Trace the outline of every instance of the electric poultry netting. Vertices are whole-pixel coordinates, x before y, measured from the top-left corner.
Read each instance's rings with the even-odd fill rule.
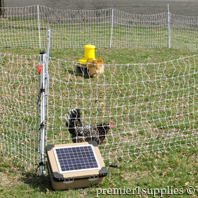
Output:
[[[110,65],[105,65],[105,73],[100,75],[98,79],[94,78],[84,77],[75,75],[75,71],[74,62],[63,61],[55,59],[50,59],[49,73],[50,77],[49,83],[47,143],[68,143],[73,141],[66,125],[66,118],[70,110],[76,108],[80,108],[80,120],[84,125],[92,127],[102,123],[108,123],[112,120],[113,128],[108,131],[104,140],[100,145],[100,149],[103,157],[106,160],[114,161],[123,159],[129,161],[133,155],[138,156],[145,152],[171,148],[183,145],[193,145],[197,143],[197,123],[195,119],[197,112],[195,107],[198,101],[197,91],[197,55],[189,57],[161,63],[151,64],[126,64],[120,65],[116,64]]]

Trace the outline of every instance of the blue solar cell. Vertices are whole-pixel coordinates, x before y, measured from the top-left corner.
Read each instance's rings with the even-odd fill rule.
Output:
[[[70,147],[58,148],[54,148],[58,163],[62,173],[63,172],[78,170],[83,170],[99,168],[99,166],[95,157],[94,152],[91,146],[79,146],[77,147]]]

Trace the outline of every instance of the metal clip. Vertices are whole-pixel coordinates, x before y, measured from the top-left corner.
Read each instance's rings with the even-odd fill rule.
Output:
[[[87,180],[91,181],[95,181],[100,177],[97,176],[93,177],[95,176],[91,177]]]
[[[69,179],[71,180],[64,180],[63,183],[66,184],[70,184],[74,182],[74,179]]]
[[[109,164],[109,180],[111,180],[111,166],[113,168],[117,168],[118,166],[117,165]]]

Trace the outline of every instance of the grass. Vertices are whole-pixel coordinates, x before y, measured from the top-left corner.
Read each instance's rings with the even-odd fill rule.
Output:
[[[96,57],[97,59],[100,55],[101,56],[105,64],[125,64],[129,63],[133,64],[138,63],[157,63],[166,61],[173,60],[193,55],[196,53],[186,50],[170,49],[166,48],[144,49],[134,49],[126,48],[122,49],[118,48],[96,48],[95,51]],[[69,49],[50,49],[50,57],[54,57],[54,58],[63,60],[72,61],[78,61],[78,59],[83,58],[84,54],[84,48],[73,48]],[[17,48],[13,49],[1,49],[1,53],[25,55],[39,55],[40,50],[36,49],[26,49]]]

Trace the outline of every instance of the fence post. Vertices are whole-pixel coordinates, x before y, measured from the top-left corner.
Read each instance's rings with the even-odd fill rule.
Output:
[[[110,49],[112,45],[112,41],[113,37],[112,39],[113,35],[113,30],[114,16],[114,9],[112,7],[112,16],[111,27],[111,31],[110,44]]]
[[[39,49],[41,49],[41,44],[40,31],[40,16],[39,5],[37,5],[37,17],[38,27],[39,41]]]
[[[40,96],[41,100],[40,123],[40,155],[39,172],[39,176],[41,176],[45,174],[46,172],[44,169],[44,152],[45,128],[45,122],[46,122],[45,118],[48,117],[47,92],[48,86],[47,88],[48,82],[48,61],[49,57],[50,39],[50,29],[48,29],[47,36],[47,51],[46,53],[43,51],[40,52],[40,63],[41,67],[40,80]],[[47,111],[47,115],[46,117],[46,113]],[[46,130],[47,132],[47,129]]]
[[[41,68],[40,79],[40,98],[41,102],[40,121],[40,155],[39,172],[39,176],[43,176],[41,175],[45,174],[44,167],[44,139],[45,121],[45,111],[46,93],[46,89],[45,85],[46,85],[45,81],[46,59],[45,61],[46,56],[44,51],[41,51],[40,54],[40,64]]]
[[[167,4],[167,8],[168,22],[168,45],[170,49],[171,47],[171,35],[170,22],[170,17],[169,4]]]
[[[48,29],[47,37],[47,41],[46,56],[46,76],[47,80],[46,83],[46,87],[48,87],[48,84],[47,83],[49,82],[48,67],[49,56],[50,42],[51,31],[52,30]],[[47,107],[46,112],[47,114],[46,119],[48,119],[48,96],[46,99],[46,105]],[[47,144],[47,130],[48,126],[46,126],[46,146]],[[48,95],[48,92],[47,93]],[[48,122],[47,123],[48,125]]]
[[[4,18],[2,17],[4,17],[4,11],[5,13],[4,6],[5,8],[4,0],[0,0],[0,17]]]

